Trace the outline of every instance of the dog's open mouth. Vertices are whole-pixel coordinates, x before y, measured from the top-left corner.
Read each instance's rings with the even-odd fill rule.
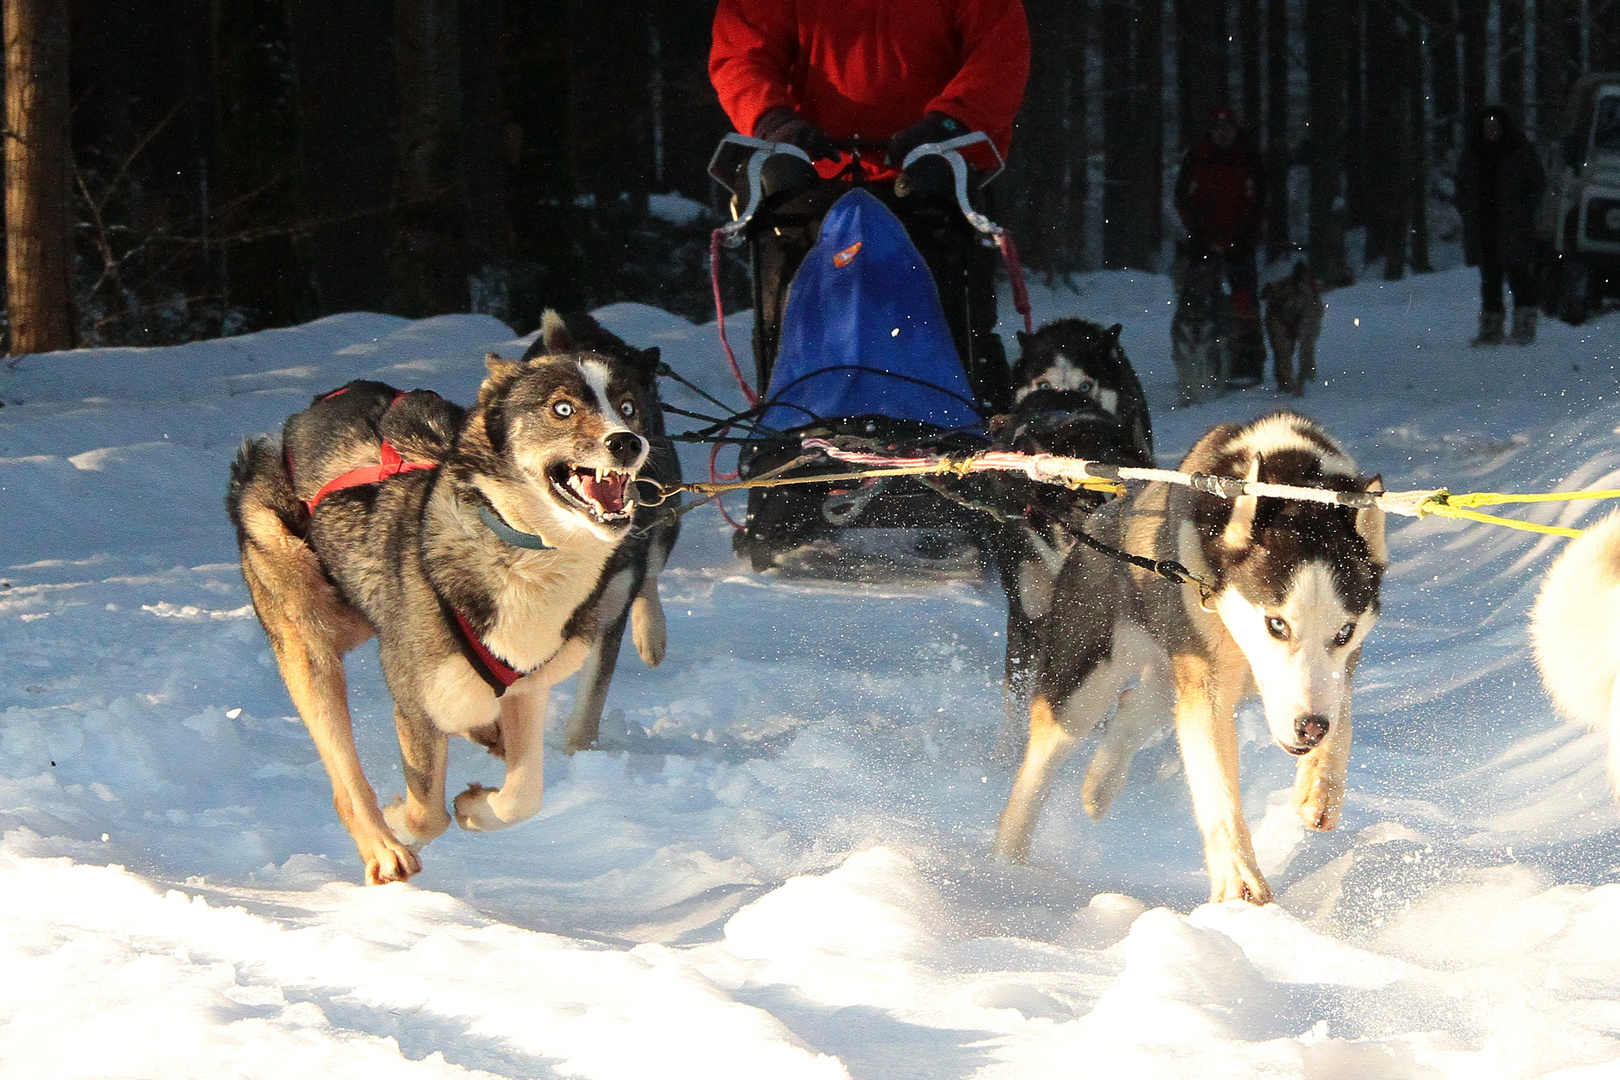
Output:
[[[628,496],[632,475],[628,472],[590,467],[573,467],[564,463],[553,467],[549,477],[552,488],[564,503],[576,507],[597,521],[605,523],[619,523],[628,519],[633,508]]]
[[[1310,752],[1315,747],[1309,746],[1295,746],[1278,740],[1278,745],[1288,753],[1293,756],[1302,756]]]

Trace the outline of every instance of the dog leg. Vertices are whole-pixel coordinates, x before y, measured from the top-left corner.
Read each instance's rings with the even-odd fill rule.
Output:
[[[1183,654],[1174,658],[1178,698],[1175,713],[1178,740],[1196,816],[1204,840],[1206,864],[1211,882],[1210,900],[1214,903],[1241,898],[1259,904],[1270,903],[1270,890],[1256,862],[1250,833],[1242,813],[1238,763],[1238,747],[1233,714],[1239,690],[1221,679],[1220,671],[1248,672],[1245,659],[1234,646],[1226,657]]]
[[[648,574],[631,607],[632,640],[638,654],[649,667],[658,667],[665,657],[667,645],[667,623],[658,590],[656,575]]]
[[[396,798],[383,812],[386,823],[400,841],[416,852],[444,832],[452,820],[445,808],[446,795],[447,737],[429,722],[417,722],[409,719],[396,708],[395,720],[401,748],[406,794],[403,799]]]
[[[1105,725],[1087,771],[1082,790],[1083,807],[1092,820],[1100,819],[1125,785],[1133,757],[1172,717],[1175,704],[1173,685],[1158,665],[1143,668],[1140,684],[1123,692],[1114,716]]]
[[[566,723],[564,749],[569,754],[593,748],[598,744],[601,719],[612,678],[615,673],[629,611],[621,607],[617,618],[605,628],[590,650],[578,675],[574,706]]]
[[[1299,759],[1297,767],[1294,800],[1300,818],[1307,828],[1319,831],[1328,831],[1337,827],[1343,807],[1351,739],[1351,710],[1347,699],[1323,742]]]
[[[1267,328],[1273,356],[1277,388],[1281,392],[1297,392],[1298,385],[1295,380],[1293,360],[1293,342],[1285,327],[1274,321]]]
[[[1050,702],[1043,696],[1037,696],[1032,703],[1030,714],[1030,733],[1025,757],[1016,779],[1007,805],[1000,819],[992,856],[1001,862],[1021,863],[1026,860],[1040,811],[1049,793],[1052,782],[1079,742],[1067,725],[1054,714]]]
[[[1315,357],[1316,335],[1308,325],[1302,330],[1299,342],[1299,374],[1295,386],[1296,396],[1303,396],[1305,384],[1312,382],[1316,377],[1316,362]],[[1316,327],[1319,333],[1319,320]]]
[[[493,790],[478,784],[472,784],[454,799],[456,821],[464,830],[486,832],[495,831],[526,820],[540,809],[543,796],[544,725],[549,686],[535,679],[533,686],[526,686],[527,679],[511,687],[500,700],[499,727],[505,754],[506,771],[501,788]]]

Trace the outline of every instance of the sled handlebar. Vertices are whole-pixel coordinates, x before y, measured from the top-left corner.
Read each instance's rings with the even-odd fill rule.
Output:
[[[972,207],[968,199],[967,182],[969,167],[961,152],[968,147],[983,144],[995,158],[995,168],[986,175],[983,182],[988,183],[1000,174],[1004,167],[1004,160],[986,133],[976,131],[944,141],[921,144],[905,156],[901,169],[908,169],[916,162],[926,157],[935,156],[943,158],[951,168],[954,176],[954,186],[958,207],[967,221],[978,231],[988,236],[999,237],[1002,231],[1000,227]]]

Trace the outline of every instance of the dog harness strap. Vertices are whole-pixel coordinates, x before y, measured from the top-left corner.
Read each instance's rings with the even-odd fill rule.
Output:
[[[439,463],[406,461],[391,444],[385,440],[380,443],[380,463],[375,466],[363,466],[342,474],[325,484],[306,504],[311,513],[324,498],[337,491],[349,488],[379,483],[405,472],[437,468]]]
[[[554,546],[547,543],[542,535],[524,532],[509,525],[503,520],[490,507],[480,504],[477,510],[480,519],[501,541],[514,546],[530,550],[555,550]]]
[[[527,674],[514,669],[494,655],[487,647],[461,612],[449,608],[460,637],[464,653],[474,669],[499,697],[512,685]]]

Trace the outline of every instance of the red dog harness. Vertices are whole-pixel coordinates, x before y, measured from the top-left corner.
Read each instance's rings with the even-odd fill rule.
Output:
[[[497,697],[530,672],[516,670],[496,656],[484,643],[465,616],[441,597],[441,608],[452,626],[464,656],[474,670],[494,692]],[[439,463],[408,461],[384,438],[379,445],[379,464],[358,467],[340,475],[322,486],[305,504],[311,514],[327,496],[337,491],[380,483],[407,472],[439,468]],[[326,396],[326,400],[348,391],[346,387]],[[404,391],[395,396],[390,406],[406,396]]]

